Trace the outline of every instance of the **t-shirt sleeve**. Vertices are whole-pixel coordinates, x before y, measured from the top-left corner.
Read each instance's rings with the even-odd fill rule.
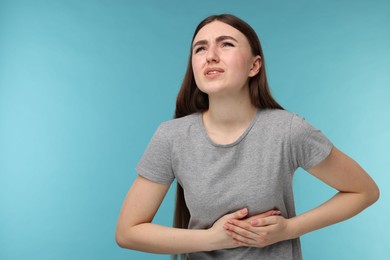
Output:
[[[291,154],[293,163],[295,168],[301,167],[306,170],[311,168],[319,163],[329,155],[333,147],[333,145],[327,137],[318,129],[317,129],[310,124],[303,118],[299,116],[294,114],[292,119],[290,132],[291,142]]]
[[[174,179],[174,176],[172,168],[171,158],[170,143],[167,136],[164,132],[164,128],[161,124],[153,136],[144,153],[136,167],[136,170],[139,175],[144,177],[154,182],[162,184],[171,184]]]

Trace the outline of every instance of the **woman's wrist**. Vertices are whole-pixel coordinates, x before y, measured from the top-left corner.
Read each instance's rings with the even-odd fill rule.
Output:
[[[300,227],[299,217],[292,217],[294,218],[287,219],[287,227],[288,239],[294,239],[300,237],[302,234],[303,236],[301,225]]]
[[[214,228],[210,228],[206,230],[205,231],[205,235],[204,239],[205,243],[205,250],[203,251],[209,251],[218,250],[222,248],[221,241],[217,238],[219,237],[215,229]]]
[[[205,250],[202,251],[211,251],[238,247],[238,245],[233,242],[233,239],[226,234],[226,230],[213,227],[212,227],[206,230],[205,231],[204,242],[205,240]]]
[[[213,232],[211,228],[204,230],[203,234],[204,238],[203,241],[205,242],[204,245],[204,251],[209,251],[216,250],[216,244],[214,240],[213,239]]]

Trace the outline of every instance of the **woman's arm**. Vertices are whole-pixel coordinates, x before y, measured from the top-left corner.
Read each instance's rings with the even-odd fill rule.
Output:
[[[333,148],[329,156],[320,163],[307,171],[340,192],[323,204],[309,211],[290,219],[285,219],[279,216],[273,216],[256,220],[252,220],[250,224],[239,220],[229,220],[226,228],[228,235],[237,240],[237,243],[242,245],[263,247],[280,241],[295,238],[307,233],[350,218],[357,214],[375,202],[379,197],[379,190],[376,184],[370,177],[356,162],[336,148]]]
[[[360,212],[378,200],[379,196],[379,190],[377,186],[370,176],[352,159],[334,147],[331,154],[322,162],[308,170],[311,174],[339,191],[335,196],[320,206],[301,215],[296,217],[293,221],[296,232],[296,236],[300,236],[309,232],[329,225],[334,224],[352,217]]]
[[[116,230],[116,240],[119,246],[130,249],[160,254],[177,254],[194,252],[199,251],[207,251],[225,248],[232,248],[238,246],[231,237],[227,236],[223,226],[226,221],[231,218],[235,218],[240,219],[246,216],[248,212],[238,211],[227,215],[218,220],[209,230],[192,230],[167,227],[151,223],[159,207],[170,186],[155,183],[143,177],[138,176],[129,191],[123,204],[119,217]]]

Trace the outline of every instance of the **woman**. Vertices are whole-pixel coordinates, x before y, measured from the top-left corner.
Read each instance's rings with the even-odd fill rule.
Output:
[[[264,65],[264,58],[257,35],[249,25],[233,15],[217,15],[208,17],[199,24],[192,39],[191,54],[186,74],[177,99],[175,119],[160,125],[137,167],[138,176],[126,196],[117,225],[116,240],[121,247],[160,254],[186,254],[187,259],[302,259],[298,236],[350,218],[376,201],[380,194],[375,183],[359,165],[336,148],[323,134],[297,115],[286,111],[273,99],[268,88]],[[292,175],[299,166],[339,191],[332,199],[314,209],[296,217],[292,192]],[[174,228],[150,223],[175,177],[178,183],[177,204]]]

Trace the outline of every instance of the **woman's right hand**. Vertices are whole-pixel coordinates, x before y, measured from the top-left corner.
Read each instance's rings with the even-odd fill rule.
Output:
[[[223,216],[214,223],[212,227],[208,229],[209,232],[212,239],[211,238],[212,244],[212,250],[217,250],[222,249],[239,247],[240,245],[231,237],[226,234],[226,226],[225,226],[228,220],[233,219],[243,219],[247,216],[248,212],[247,208],[244,208],[239,210],[232,213],[227,214]]]
[[[233,219],[242,220],[249,222],[254,219],[258,219],[267,217],[275,215],[280,215],[280,211],[276,210],[270,210],[248,218],[246,218],[248,214],[248,208],[244,208],[239,210],[232,213],[227,214],[218,219],[209,230],[212,237],[212,242],[213,240],[212,246],[213,250],[223,249],[228,248],[233,248],[241,246],[236,240],[226,234],[226,228],[227,228],[226,224],[229,220]]]

